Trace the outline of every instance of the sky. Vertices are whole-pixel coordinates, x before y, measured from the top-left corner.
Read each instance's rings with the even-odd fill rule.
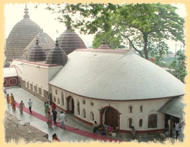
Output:
[[[56,15],[57,14],[52,14],[50,11],[46,10],[45,11],[46,4],[41,4],[37,7],[39,8],[35,8],[35,5],[37,5],[37,3],[27,3],[27,6],[29,10],[30,19],[38,24],[43,30],[45,32],[54,40],[62,34],[66,29],[65,25],[63,23],[59,23],[56,19],[55,21]],[[16,23],[17,23],[23,19],[25,4],[20,4],[18,3],[13,5],[12,3],[8,3],[4,6],[5,26],[5,38],[7,38],[12,29]],[[75,30],[75,31],[83,40],[87,46],[91,46],[93,39],[93,35],[89,35],[79,34],[81,33],[77,30]],[[185,18],[186,14],[186,8],[184,4],[179,3],[175,4],[171,4],[177,6],[178,8],[177,12],[180,16]],[[177,45],[177,48],[176,48],[176,44],[181,44],[177,42],[169,41],[167,42],[169,46],[171,51],[175,52],[175,49],[179,49],[181,48],[180,45]],[[16,12],[16,16],[15,14]]]

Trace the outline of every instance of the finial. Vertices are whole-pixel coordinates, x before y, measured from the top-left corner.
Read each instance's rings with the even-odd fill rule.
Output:
[[[56,44],[54,45],[58,46],[58,39],[56,37]]]
[[[25,4],[25,10],[24,8],[25,11],[24,12],[25,14],[23,18],[29,18],[28,12],[29,13],[28,11],[27,4]]]
[[[69,26],[71,25],[67,26],[67,30],[71,30],[71,26]]]
[[[36,45],[38,45],[39,44],[38,37],[36,37]]]
[[[105,39],[102,40],[102,41],[103,46],[104,45],[106,44]]]

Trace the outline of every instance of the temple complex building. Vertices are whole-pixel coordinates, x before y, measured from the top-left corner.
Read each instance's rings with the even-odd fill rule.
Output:
[[[17,23],[12,29],[7,39],[6,38],[5,53],[6,58],[7,56],[6,62],[12,61],[12,60],[17,58],[17,59],[22,57],[23,51],[27,46],[33,39],[38,33],[42,32],[42,30],[36,23],[31,20],[29,15],[28,14],[28,9],[26,6],[24,13],[25,13],[22,20]]]
[[[13,28],[14,31],[18,26],[33,28],[31,31],[22,32],[17,38],[23,45],[22,49],[10,48],[10,44],[14,45],[16,41],[7,39],[7,46],[6,54],[8,59],[14,59],[8,68],[4,68],[4,87],[19,86],[29,92],[43,101],[55,102],[58,108],[72,115],[77,119],[91,126],[95,120],[100,125],[106,124],[114,127],[118,126],[119,132],[126,133],[130,133],[131,127],[134,126],[138,133],[149,133],[164,132],[168,119],[172,116],[179,120],[183,120],[183,113],[182,108],[183,104],[178,101],[184,96],[185,92],[183,83],[168,72],[151,62],[137,55],[132,49],[124,50],[118,49],[114,50],[109,48],[103,39],[102,45],[97,49],[87,49],[82,39],[69,27],[55,42],[50,49],[44,46],[39,36],[34,36],[42,32],[42,30],[33,22],[29,18],[27,9],[26,7],[24,19]],[[175,115],[175,111],[171,105],[179,105],[180,114]],[[20,58],[22,52],[30,42],[32,45],[26,49],[27,54],[23,55],[23,59]],[[166,110],[166,105],[171,108]],[[27,38],[27,33],[30,39],[22,39]],[[13,35],[12,31],[9,36]]]

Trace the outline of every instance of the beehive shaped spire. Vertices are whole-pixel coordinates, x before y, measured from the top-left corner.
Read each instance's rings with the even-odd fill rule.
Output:
[[[63,49],[66,53],[67,55],[76,49],[85,49],[87,48],[83,41],[79,36],[79,35],[74,32],[71,28],[71,26],[67,26],[67,30],[66,30],[60,35],[58,39],[59,43],[59,46],[63,48]]]
[[[60,47],[59,48],[58,39],[56,39],[56,43],[54,49],[53,47],[48,55],[45,63],[48,64],[55,64],[63,66],[65,65],[68,59],[67,55],[64,50]]]
[[[46,59],[46,55],[42,48],[40,46],[38,41],[38,37],[36,40],[36,44],[31,50],[29,54],[28,61],[36,62],[41,61],[45,61]]]

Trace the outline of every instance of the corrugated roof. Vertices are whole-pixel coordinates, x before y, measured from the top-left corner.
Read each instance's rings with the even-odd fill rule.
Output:
[[[68,30],[66,30],[60,35],[58,39],[59,43],[59,46],[64,50],[66,54],[70,54],[72,52],[76,49],[86,48],[86,46],[83,41],[78,34],[77,34],[73,31],[72,31],[70,26],[68,26],[67,29]]]
[[[161,107],[158,111],[166,114],[174,116],[179,118],[183,118],[184,113],[185,115],[184,111],[183,111],[186,105],[183,101],[184,101],[184,100],[183,96],[181,96],[179,97],[173,98],[168,101],[165,105]]]
[[[15,25],[12,29],[7,39],[6,40],[6,56],[8,59],[8,61],[12,59],[19,58],[21,58],[23,51],[26,47],[39,32],[42,32],[42,29],[34,22],[30,19],[28,14],[28,10],[29,9],[25,8],[25,14],[23,17],[23,19],[16,24]]]
[[[39,43],[41,47],[44,51],[46,54],[47,55],[48,55],[50,51],[54,46],[55,43],[54,42],[50,36],[46,33],[45,32],[41,32],[37,34],[37,37],[39,41]],[[23,52],[22,59],[27,59],[28,56],[32,48],[35,46],[36,42],[36,37],[34,37],[34,38],[24,50]]]
[[[38,38],[36,41],[36,45],[32,48],[29,54],[28,61],[36,62],[41,61],[45,61],[46,59],[46,55],[44,51],[41,47],[38,42]]]
[[[60,47],[58,45],[58,40],[56,40],[56,43],[54,48],[52,48],[46,59],[46,62],[44,63],[49,64],[55,64],[64,66],[66,63],[68,59],[67,55],[64,50]]]
[[[60,71],[49,83],[58,87],[76,94],[88,97],[100,99],[111,100],[134,100],[149,99],[169,97],[178,96],[184,94],[184,84],[172,75],[163,69],[147,60],[139,56],[132,52],[125,51],[119,50],[111,50],[107,49],[103,50],[99,49],[83,49],[79,50],[76,50],[67,56],[69,59],[64,67]]]

